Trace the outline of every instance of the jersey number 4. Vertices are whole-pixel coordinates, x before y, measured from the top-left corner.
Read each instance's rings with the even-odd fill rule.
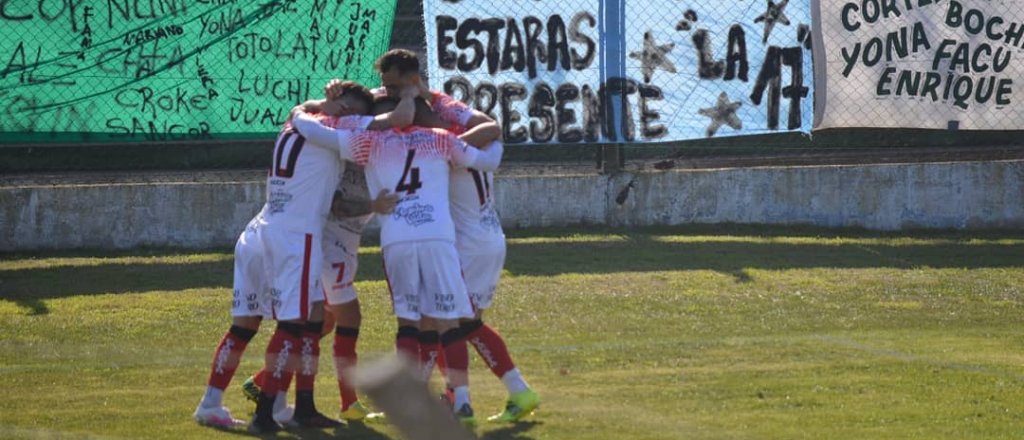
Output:
[[[416,190],[420,189],[423,185],[419,178],[419,167],[412,167],[412,165],[416,150],[409,150],[407,156],[403,172],[401,177],[395,189],[396,192],[405,192],[410,195],[415,194]]]
[[[281,135],[278,140],[274,153],[273,167],[272,172],[275,177],[290,178],[294,175],[297,159],[304,145],[305,138],[294,129]]]

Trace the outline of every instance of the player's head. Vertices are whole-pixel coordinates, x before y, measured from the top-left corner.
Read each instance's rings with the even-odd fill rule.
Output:
[[[377,59],[374,66],[380,76],[382,88],[383,86],[389,96],[398,97],[400,89],[414,85],[419,78],[419,60],[416,53],[405,49],[392,49]]]
[[[335,116],[366,115],[370,114],[371,107],[374,101],[373,95],[366,87],[353,81],[344,81],[340,84],[341,92],[335,99],[328,100],[324,107],[324,112]]]

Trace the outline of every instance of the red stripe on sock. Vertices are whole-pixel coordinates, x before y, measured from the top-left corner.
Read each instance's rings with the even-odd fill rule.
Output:
[[[318,369],[318,362],[320,354],[320,347],[319,345],[320,333],[304,332],[300,341],[301,345],[299,353],[299,361],[295,375],[296,377],[296,390],[300,391],[313,390],[316,376]]]
[[[419,343],[415,336],[405,336],[403,337],[396,338],[396,350],[398,353],[402,353],[414,360],[419,358]]]
[[[442,351],[440,343],[438,342],[429,343],[419,342],[419,358],[421,370],[423,374],[423,379],[428,380],[432,374],[434,367],[440,363],[439,361],[442,356]]]
[[[444,356],[447,364],[447,369],[461,371],[467,371],[469,363],[468,347],[464,337],[460,337],[460,338],[451,342],[447,345],[443,347]]]
[[[211,369],[211,373],[208,380],[208,385],[215,388],[223,390],[227,388],[234,376],[242,354],[248,343],[229,332],[224,335],[215,352]]]
[[[515,368],[509,352],[503,339],[497,331],[485,323],[484,325],[467,335],[468,342],[472,345],[494,374],[499,378],[503,377],[507,372]]]
[[[291,376],[295,371],[302,340],[278,328],[271,338],[268,346],[265,359],[267,372],[262,389],[265,394],[275,394],[280,391],[287,391]]]
[[[334,346],[333,348],[336,365],[339,367],[338,382],[341,398],[341,410],[344,411],[348,409],[350,405],[358,400],[358,398],[353,387],[349,384],[344,375],[345,369],[356,367],[358,357],[356,351],[358,337],[335,335]]]

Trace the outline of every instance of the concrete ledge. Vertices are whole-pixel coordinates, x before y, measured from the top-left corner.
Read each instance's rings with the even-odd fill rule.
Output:
[[[582,224],[621,226],[671,225],[690,223],[722,223],[805,224],[830,227],[856,226],[882,230],[914,228],[995,229],[1024,229],[1024,160],[980,162],[837,166],[779,167],[627,173],[609,177],[590,173],[526,173],[504,170],[496,180],[496,204],[506,227],[551,226]],[[30,179],[6,179],[0,185],[0,250],[88,248],[128,248],[138,246],[169,246],[192,247],[231,246],[246,222],[257,212],[263,199],[264,171],[177,173],[56,177],[67,184],[48,184]]]

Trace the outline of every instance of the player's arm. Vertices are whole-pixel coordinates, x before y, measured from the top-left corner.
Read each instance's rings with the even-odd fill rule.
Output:
[[[472,112],[472,116],[470,117],[465,125],[468,128],[472,128],[480,125],[486,123],[491,123],[497,126],[497,122],[487,114],[475,109]],[[498,129],[500,134],[500,125]]]
[[[445,93],[427,90],[431,97],[427,98],[435,112],[444,120],[449,123],[453,123],[466,128],[471,129],[482,124],[489,123],[498,124],[495,120],[485,113],[471,108],[464,103],[453,98]]]
[[[340,218],[358,217],[372,213],[381,214],[388,214],[392,212],[398,201],[398,197],[393,194],[389,194],[386,189],[382,189],[377,198],[371,201],[365,201],[345,200],[340,192],[335,192],[331,210],[333,215]]]
[[[383,130],[393,128],[404,128],[412,125],[415,114],[415,99],[418,92],[415,87],[409,87],[401,91],[399,103],[393,111],[375,116],[373,121],[367,128],[371,130]]]
[[[448,152],[450,161],[459,166],[476,169],[480,171],[491,172],[497,170],[500,164],[503,153],[503,145],[499,142],[492,142],[486,149],[478,149],[464,142],[456,136],[449,134],[445,140],[448,145]]]
[[[493,142],[499,139],[501,135],[501,128],[496,122],[485,122],[475,126],[459,136],[462,141],[475,147],[482,148],[487,148]]]
[[[343,160],[354,161],[354,153],[349,142],[343,142],[341,135],[353,130],[338,130],[331,127],[324,126],[316,119],[296,106],[297,111],[293,110],[294,117],[292,122],[295,129],[315,146],[332,149],[338,151]]]

